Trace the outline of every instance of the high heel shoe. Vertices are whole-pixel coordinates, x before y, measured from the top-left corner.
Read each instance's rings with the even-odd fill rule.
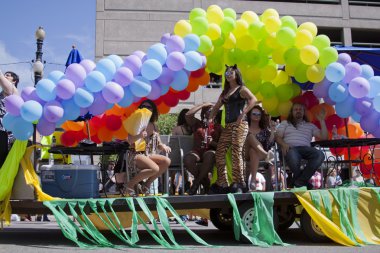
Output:
[[[138,196],[133,188],[131,188],[124,186],[126,187],[123,187],[120,191],[122,195],[122,196],[129,197],[136,197]]]
[[[148,196],[152,195],[150,193],[150,187],[148,187],[144,182],[142,183],[141,184],[141,193],[145,195],[146,196]]]

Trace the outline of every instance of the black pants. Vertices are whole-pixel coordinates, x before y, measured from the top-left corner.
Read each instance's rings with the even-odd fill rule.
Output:
[[[8,154],[8,135],[6,131],[0,131],[0,169],[1,167],[5,161]]]

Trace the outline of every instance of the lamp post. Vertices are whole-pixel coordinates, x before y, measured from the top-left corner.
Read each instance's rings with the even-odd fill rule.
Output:
[[[42,51],[43,42],[45,38],[45,32],[41,26],[36,30],[35,34],[37,47],[36,56],[35,60],[32,60],[33,64],[34,80],[34,86],[42,79],[44,66],[42,59],[43,52]],[[37,167],[37,163],[38,157],[36,148],[34,148],[34,156],[33,163],[35,170]],[[37,141],[37,133],[36,124],[33,124],[34,129],[33,136],[33,144],[35,145]]]

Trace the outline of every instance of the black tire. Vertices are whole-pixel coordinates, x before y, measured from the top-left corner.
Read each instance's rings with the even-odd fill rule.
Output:
[[[254,214],[254,209],[253,202],[246,202],[240,206],[239,207],[239,211],[242,221],[242,223],[246,226],[248,231],[252,231],[252,226]],[[274,207],[273,214],[273,222],[274,228],[277,232],[278,231],[279,221],[278,216],[276,211],[276,207]],[[240,241],[244,243],[251,243],[241,232],[240,237]]]
[[[304,209],[301,214],[300,220],[301,224],[301,228],[305,235],[313,242],[318,243],[322,243],[329,242],[332,240],[326,236],[318,226],[311,218],[310,216],[305,209]]]
[[[296,213],[295,206],[293,205],[282,205],[276,207],[276,211],[278,216],[279,223],[278,226],[278,230],[281,231],[287,230],[294,222],[296,217]]]
[[[232,221],[233,217],[232,212],[231,210],[229,213],[223,213],[221,208],[213,208],[211,209],[210,210],[210,219],[215,227],[223,231],[232,231],[233,227],[233,223]]]

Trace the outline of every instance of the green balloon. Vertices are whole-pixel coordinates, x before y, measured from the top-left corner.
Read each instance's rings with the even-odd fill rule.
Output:
[[[192,20],[193,20],[198,17],[206,17],[206,11],[201,8],[196,8],[192,9],[189,15],[190,22]]]
[[[223,11],[225,17],[229,17],[235,20],[236,20],[236,13],[234,9],[230,8],[225,8]]]
[[[222,33],[227,34],[229,33],[235,28],[236,24],[234,19],[230,17],[224,17],[224,18],[221,24],[220,25],[222,32]]]
[[[307,68],[308,66],[304,64],[299,64],[296,69],[294,75],[295,78],[297,82],[302,83],[304,83],[308,81],[307,75],[306,74]]]
[[[294,31],[297,31],[297,25],[298,27],[296,20],[291,16],[284,16],[280,19],[282,24],[281,26],[283,27],[287,27],[290,28]]]
[[[276,36],[277,42],[281,45],[285,47],[289,47],[294,45],[296,36],[296,34],[291,28],[287,27],[283,27],[278,31]]]
[[[328,47],[330,47],[330,40],[328,36],[322,34],[317,36],[316,36],[313,41],[312,44],[314,46],[321,52],[324,49]]]
[[[321,66],[326,68],[328,65],[332,63],[337,61],[338,59],[338,53],[336,49],[332,47],[326,47],[328,48],[324,48],[320,53],[319,62]]]
[[[262,39],[266,36],[266,32],[265,27],[263,23],[259,21],[257,21],[249,25],[248,30],[248,34],[249,32],[250,36],[257,40],[261,40]]]
[[[206,33],[208,29],[208,22],[207,18],[203,17],[197,17],[194,19],[189,21],[192,26],[192,33],[194,33],[200,36]]]
[[[277,87],[276,88],[276,94],[280,102],[284,102],[288,101],[292,98],[293,94],[293,89],[291,85],[289,84],[283,84],[285,85],[281,85]]]
[[[219,47],[223,46],[223,45],[225,41],[225,35],[222,33],[220,37],[217,39],[212,41],[212,42],[215,47]]]
[[[245,53],[241,50],[237,48],[235,48],[230,50],[229,50],[227,54],[227,61],[229,65],[238,64],[242,61],[244,54]]]
[[[298,85],[294,83],[292,83],[291,86],[293,90],[293,97],[295,97],[301,94],[302,90],[299,85]]]
[[[268,55],[263,53],[264,52],[259,52],[259,57],[260,59],[257,65],[257,66],[261,68],[265,66],[269,63],[269,59]]]
[[[289,49],[284,53],[284,59],[286,64],[293,65],[297,65],[301,63],[300,56],[300,50],[294,47]]]
[[[269,82],[265,82],[261,85],[260,90],[260,92],[263,97],[268,99],[276,95],[276,89],[273,83]]]
[[[248,65],[257,65],[259,63],[260,57],[258,52],[254,50],[248,50],[243,56],[243,62],[247,64]]]
[[[207,36],[205,35],[201,35],[200,38],[200,45],[198,49],[200,52],[204,53],[209,52],[212,48],[212,43],[211,39]]]
[[[259,92],[262,85],[262,80],[250,81],[249,80],[247,81],[244,80],[247,87],[253,94],[255,94]]]
[[[273,49],[268,46],[265,39],[264,39],[260,41],[258,47],[258,52],[260,52],[260,54],[264,54],[268,55],[272,53]]]

